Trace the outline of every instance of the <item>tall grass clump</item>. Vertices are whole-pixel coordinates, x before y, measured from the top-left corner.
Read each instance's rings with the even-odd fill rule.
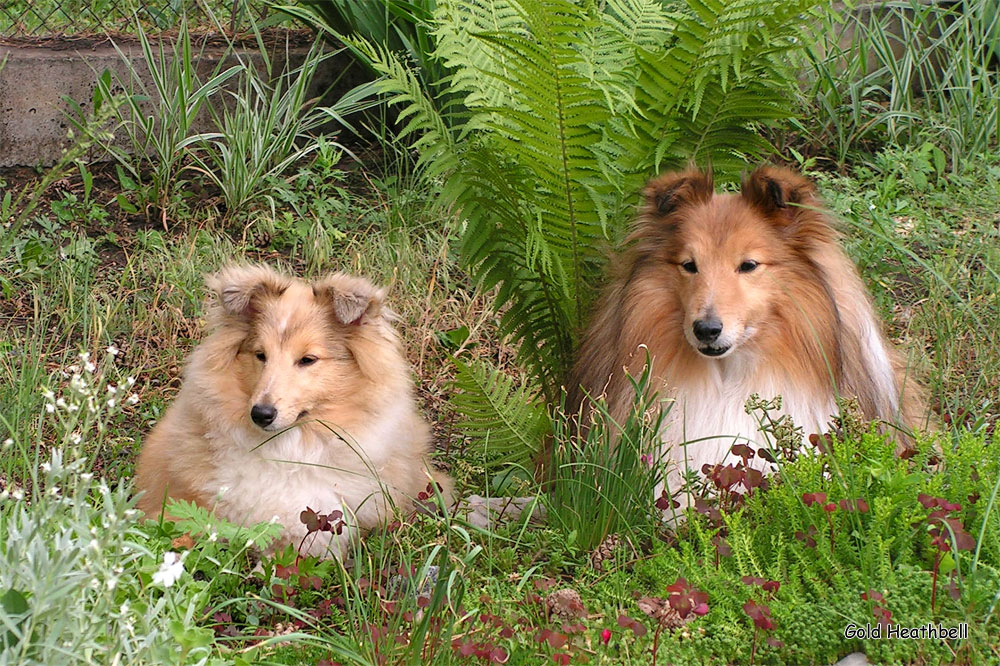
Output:
[[[578,415],[556,417],[550,467],[551,491],[548,498],[550,524],[567,535],[567,547],[590,553],[610,535],[626,538],[635,546],[650,541],[664,515],[654,504],[654,491],[661,480],[659,429],[669,405],[664,408],[651,386],[650,366],[648,360],[642,374],[630,380],[636,397],[624,422],[615,421],[603,397],[590,397],[585,408],[592,411],[584,430],[577,425]]]
[[[277,178],[322,146],[312,135],[329,123],[348,127],[345,117],[370,106],[368,99],[374,92],[374,85],[366,82],[349,91],[332,106],[319,106],[308,96],[318,68],[340,52],[325,50],[321,41],[315,43],[298,66],[291,68],[286,58],[284,71],[277,71],[275,60],[258,31],[256,36],[261,65],[234,52],[239,64],[238,85],[235,90],[225,91],[209,107],[212,120],[218,131],[196,135],[191,156],[198,171],[220,190],[228,216],[243,212],[257,201],[266,200],[274,218],[276,205],[267,185],[269,180]],[[327,139],[325,147],[338,146]]]
[[[873,153],[886,144],[918,146],[928,140],[948,154],[954,171],[961,171],[968,157],[988,150],[1000,141],[1000,77],[996,65],[995,36],[1000,28],[1000,17],[992,0],[952,4],[911,0],[860,6],[827,13],[824,26],[806,49],[810,71],[805,96],[806,110],[800,128],[817,146],[834,147],[834,161],[841,166],[853,152]]]
[[[195,122],[211,97],[219,91],[225,82],[240,73],[241,67],[221,58],[206,78],[198,72],[198,65],[205,53],[205,41],[199,50],[195,50],[185,21],[181,21],[177,36],[169,45],[163,38],[154,44],[140,25],[136,31],[145,71],[143,76],[132,68],[133,58],[115,44],[115,49],[128,68],[128,76],[112,75],[108,69],[97,78],[95,105],[106,104],[114,107],[115,115],[112,132],[101,145],[124,170],[131,186],[139,191],[141,200],[153,207],[165,229],[172,200],[184,187],[183,173],[189,153],[188,147],[196,141]],[[114,140],[114,136],[123,137],[123,143]]]

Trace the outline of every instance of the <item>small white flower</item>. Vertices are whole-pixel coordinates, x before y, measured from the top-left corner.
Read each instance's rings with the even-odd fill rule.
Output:
[[[55,397],[53,392],[49,389],[44,389],[42,392],[42,396],[47,400],[51,400]]]
[[[3,443],[3,448],[8,448],[13,445],[14,441],[12,438],[7,438]]]
[[[15,488],[11,495],[15,501],[21,501],[24,497],[24,491],[20,488]]]
[[[40,463],[40,468],[45,472],[47,473],[51,471],[51,463],[47,461]]]
[[[107,405],[109,408],[113,408],[116,404],[116,400],[112,398],[107,401]]]
[[[81,479],[86,482],[89,482],[93,477],[93,473],[84,473],[82,474],[81,475]]]
[[[76,411],[79,409],[79,405],[78,405],[74,403],[70,403],[67,408],[67,411],[72,412]]]
[[[184,571],[183,561],[185,556],[172,551],[164,552],[164,560],[158,571],[154,573],[152,579],[154,584],[161,584],[165,587],[170,587],[180,578]]]
[[[107,388],[107,392],[112,395],[113,395],[118,392],[117,391],[117,387],[113,385],[108,385]]]
[[[80,368],[78,365],[74,364],[75,365],[70,365],[67,369],[68,372],[73,374],[76,375],[80,372]]]
[[[90,353],[86,351],[82,352],[80,352],[78,356],[84,363],[88,362],[90,357]]]
[[[218,539],[218,535],[217,531],[213,530],[209,535],[208,538],[209,542],[216,542]]]
[[[71,443],[75,445],[80,444],[82,440],[82,436],[78,433],[72,433],[69,438]]]
[[[134,405],[138,404],[139,400],[139,398],[137,394],[133,393],[133,394],[129,395],[126,401],[129,405]]]
[[[118,582],[116,577],[109,577],[106,581],[106,583],[108,590],[114,590]]]
[[[107,353],[112,356],[117,356],[120,352],[120,350],[114,343],[106,348]]]
[[[46,412],[52,414],[50,413],[54,413],[55,409],[55,405],[51,403],[49,403],[45,405]]]
[[[88,361],[84,365],[84,369],[89,373],[93,373],[96,369],[96,365],[93,363]]]
[[[248,539],[246,543],[245,548],[250,548],[254,545],[254,541],[251,537],[251,539]]]
[[[129,387],[133,386],[136,382],[136,378],[132,376],[128,376],[126,381]]]
[[[869,209],[871,210],[875,210],[876,208],[875,204],[869,204]]]
[[[67,404],[63,397],[59,397],[55,402],[55,406],[61,409],[67,408]]]

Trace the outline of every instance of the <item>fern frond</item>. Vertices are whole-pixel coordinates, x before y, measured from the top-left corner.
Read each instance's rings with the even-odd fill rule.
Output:
[[[734,178],[749,160],[757,160],[771,148],[757,131],[762,122],[793,116],[792,97],[787,93],[795,81],[781,60],[789,51],[798,47],[807,15],[821,4],[816,0],[796,0],[785,3],[769,3],[765,0],[688,0],[689,12],[677,20],[673,43],[665,50],[638,49],[637,58],[639,71],[636,102],[642,113],[630,120],[611,125],[612,145],[628,157],[623,169],[641,174],[691,161],[710,162],[722,179]]]
[[[458,164],[454,138],[440,111],[428,95],[419,77],[393,53],[358,36],[343,37],[344,42],[365,58],[371,68],[382,77],[376,81],[376,87],[380,94],[385,96],[389,105],[401,106],[397,121],[403,125],[398,134],[400,141],[415,135],[413,146],[419,153],[418,166],[430,165],[433,175],[454,170]]]
[[[486,33],[515,34],[525,35],[525,27],[517,4],[508,0],[469,0],[457,2],[439,1],[435,10],[436,27],[434,34],[437,41],[436,54],[453,73],[449,82],[452,90],[465,95],[464,105],[471,108],[490,107],[499,104],[512,93],[500,80],[510,72],[507,55],[489,43],[476,39],[475,35]]]
[[[483,446],[488,459],[531,467],[550,426],[544,404],[537,392],[533,391],[525,378],[517,380],[479,359],[467,364],[456,358],[454,361],[457,371],[451,404],[462,417],[459,427],[478,446]]]

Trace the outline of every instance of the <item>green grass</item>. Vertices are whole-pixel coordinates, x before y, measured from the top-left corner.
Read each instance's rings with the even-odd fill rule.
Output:
[[[927,472],[918,461],[898,461],[877,439],[854,432],[837,452],[844,478],[822,474],[824,460],[806,457],[784,467],[784,482],[726,519],[730,555],[715,565],[717,526],[696,517],[671,542],[619,543],[599,570],[554,519],[547,526],[516,523],[482,533],[458,518],[413,518],[396,531],[375,534],[360,547],[353,565],[299,563],[299,575],[319,577],[320,590],[275,565],[291,566],[291,554],[265,560],[263,570],[252,571],[236,540],[211,541],[210,529],[194,530],[194,547],[178,586],[160,592],[149,578],[189,526],[123,526],[140,555],[139,577],[120,592],[147,610],[145,627],[161,643],[150,623],[159,616],[172,628],[170,656],[209,654],[223,663],[420,663],[488,663],[490,651],[501,649],[514,664],[554,663],[565,654],[573,663],[648,664],[657,622],[641,612],[636,596],[666,599],[668,586],[681,576],[709,595],[709,614],[681,628],[660,630],[657,655],[671,663],[748,662],[755,632],[740,606],[751,596],[768,606],[777,627],[754,646],[755,663],[829,663],[857,648],[886,663],[988,663],[998,658],[998,504],[990,502],[998,478],[991,434],[996,422],[999,242],[1000,164],[995,157],[977,157],[963,176],[937,173],[913,150],[896,149],[845,176],[817,175],[824,195],[844,222],[847,246],[859,263],[894,337],[922,363],[941,412],[972,430],[962,435],[946,426],[944,462]],[[97,172],[98,186],[84,198],[82,176],[74,175],[52,190],[2,268],[17,288],[5,296],[0,344],[0,440],[13,439],[0,460],[3,488],[42,493],[52,484],[38,481],[39,447],[63,442],[81,427],[52,422],[40,389],[63,387],[81,349],[103,362],[104,382],[136,376],[137,405],[125,403],[82,443],[89,469],[109,482],[128,481],[140,440],[177,391],[179,368],[201,334],[202,275],[234,257],[270,261],[309,276],[336,269],[361,273],[390,286],[390,298],[437,442],[463,493],[494,493],[497,482],[466,449],[446,400],[454,376],[448,332],[467,327],[464,352],[511,370],[513,350],[497,337],[488,295],[477,294],[456,264],[447,213],[436,208],[427,187],[354,172],[331,178],[329,165],[314,163],[283,183],[274,211],[253,209],[242,227],[225,227],[210,207],[162,231],[138,217],[105,212],[116,180]],[[946,593],[951,573],[942,574],[933,614],[929,602],[935,557],[927,531],[917,493],[938,495],[963,504],[963,523],[983,548],[958,557],[958,601]],[[838,633],[848,621],[872,620],[872,605],[859,596],[869,589],[882,590],[895,620],[906,623],[971,620],[971,639],[965,646],[926,642],[850,642]],[[425,601],[405,595],[396,607],[386,607],[368,582],[402,567],[444,571]],[[836,514],[832,543],[823,514],[802,505],[801,494],[823,490],[833,498],[869,497],[871,515]],[[587,615],[563,621],[546,609],[546,595],[563,586],[577,590]],[[782,582],[773,597],[739,581],[748,574]],[[811,523],[817,529],[815,550],[793,537]],[[75,609],[99,603],[82,591],[64,601]],[[103,553],[107,563],[124,561],[118,546]],[[232,572],[205,586],[220,566]],[[0,511],[10,522],[12,501],[6,499]],[[323,220],[307,217],[310,210],[324,210]],[[253,633],[273,638],[254,646]],[[647,629],[639,637],[632,619]],[[35,497],[38,512],[48,500]]]

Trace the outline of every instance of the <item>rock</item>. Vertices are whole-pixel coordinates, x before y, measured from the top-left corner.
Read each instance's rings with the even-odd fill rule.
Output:
[[[459,515],[464,517],[473,526],[482,529],[491,529],[505,522],[516,521],[530,506],[531,513],[530,520],[540,520],[544,518],[544,508],[537,497],[500,497],[488,498],[477,495],[470,495],[463,500],[458,511]]]
[[[418,590],[412,590],[410,589],[413,582],[411,578],[398,575],[391,576],[387,585],[391,598],[400,597],[404,595],[411,594],[415,596],[431,596],[438,579],[439,573],[439,568],[436,564],[427,567],[426,575],[423,579],[422,584]]]
[[[834,666],[868,666],[869,664],[865,654],[860,652],[855,652],[846,656],[834,664]]]

